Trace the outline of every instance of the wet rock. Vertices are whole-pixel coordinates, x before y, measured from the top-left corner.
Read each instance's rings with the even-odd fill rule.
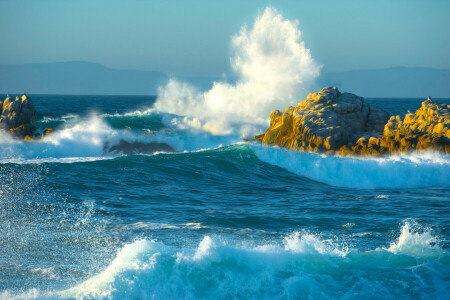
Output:
[[[293,107],[288,105],[284,112],[274,111],[270,114],[270,126],[264,135],[256,136],[255,140],[261,140],[263,144],[276,145],[293,150],[343,155],[359,154],[364,155],[375,155],[416,151],[430,149],[450,153],[450,106],[445,104],[438,105],[430,99],[423,102],[421,108],[414,113],[408,113],[403,120],[400,116],[393,116],[389,118],[389,114],[381,109],[372,107],[361,97],[348,93],[340,93],[336,87],[326,87],[319,92],[309,94],[307,98]]]
[[[176,152],[171,146],[165,143],[157,143],[155,142],[151,143],[147,143],[135,142],[131,143],[124,140],[121,140],[119,144],[111,146],[105,145],[105,152],[120,152],[126,155],[143,154],[153,154],[159,152],[167,152],[171,153]]]

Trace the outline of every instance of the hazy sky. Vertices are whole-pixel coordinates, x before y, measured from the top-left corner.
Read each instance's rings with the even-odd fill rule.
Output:
[[[299,20],[300,28],[303,32],[306,47],[310,49],[313,57],[329,71],[341,71],[366,68],[380,68],[396,66],[418,66],[450,69],[450,0],[406,1],[383,0],[371,1],[254,1],[232,0],[204,1],[194,0],[136,1],[92,0],[88,1],[76,0],[38,1],[0,0],[0,63],[27,63],[81,60],[99,63],[110,67],[124,69],[158,70],[180,75],[193,75],[216,76],[229,71],[230,40],[245,23],[251,26],[256,15],[268,5],[276,8],[286,18]]]

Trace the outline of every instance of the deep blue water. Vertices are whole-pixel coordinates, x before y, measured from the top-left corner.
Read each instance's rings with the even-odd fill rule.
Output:
[[[371,159],[343,158],[291,152],[244,142],[237,134],[215,135],[177,125],[176,117],[152,109],[155,97],[30,95],[38,112],[38,128],[54,127],[57,131],[40,142],[28,143],[15,141],[2,134],[0,141],[0,298],[27,298],[230,299],[316,299],[331,298],[354,299],[450,299],[450,157],[434,154]],[[166,142],[178,152],[128,156],[105,152],[104,144],[113,145],[121,140],[146,143]],[[403,115],[420,107],[421,99],[367,99],[371,105],[382,107],[393,115]],[[449,103],[448,98],[436,101]]]

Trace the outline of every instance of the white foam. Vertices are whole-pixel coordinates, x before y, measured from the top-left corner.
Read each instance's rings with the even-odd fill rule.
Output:
[[[126,245],[118,252],[117,256],[107,268],[102,272],[79,285],[71,289],[61,292],[59,296],[70,298],[74,297],[77,298],[91,297],[96,298],[106,298],[111,297],[113,292],[116,292],[112,285],[115,280],[122,274],[126,276],[126,274],[135,271],[141,272],[155,268],[157,257],[161,254],[157,250],[154,251],[156,243],[154,241],[144,240],[139,240],[131,244]],[[128,284],[136,284],[130,277]]]
[[[13,138],[8,134],[0,131],[0,163],[33,163],[56,162],[65,163],[84,162],[116,158],[121,153],[111,153],[107,151],[110,147],[116,145],[122,140],[132,143],[136,142],[147,143],[166,143],[179,152],[189,152],[210,149],[215,149],[223,145],[228,145],[240,141],[240,137],[236,135],[215,136],[202,130],[199,131],[191,128],[180,128],[175,126],[150,134],[146,132],[138,132],[126,129],[115,129],[109,126],[104,120],[105,115],[101,116],[93,114],[84,119],[77,117],[66,123],[63,127],[40,139],[30,142]],[[132,115],[140,116],[152,112],[131,112]],[[173,117],[163,113],[163,119],[170,119]]]
[[[130,224],[123,226],[128,229],[129,228],[133,229],[137,228],[142,229],[144,228],[149,229],[180,229],[195,229],[208,228],[208,227],[203,225],[200,223],[193,222],[184,224],[169,224],[165,223],[147,222],[138,222]]]
[[[313,234],[307,233],[300,234],[300,232],[295,232],[284,239],[285,250],[291,251],[295,253],[310,254],[331,254],[335,255],[344,256],[348,253],[348,249],[345,247],[339,247],[330,240],[324,240],[317,236]]]
[[[411,188],[431,186],[450,187],[449,171],[450,167],[450,157],[444,154],[428,153],[366,158],[358,157],[342,157],[323,155],[312,153],[290,151],[274,147],[269,147],[258,145],[251,146],[258,158],[268,163],[282,167],[290,171],[305,177],[334,186],[357,188]]]
[[[153,108],[149,108],[141,110],[136,110],[131,112],[127,112],[122,114],[118,113],[112,114],[102,114],[102,117],[139,117],[153,115],[159,115],[160,113],[159,111]]]
[[[115,130],[110,127],[98,116],[92,115],[89,119],[68,124],[63,128],[52,133],[38,140],[31,142],[27,142],[9,137],[0,139],[0,162],[5,163],[18,163],[22,162],[29,163],[34,163],[58,161],[63,162],[90,161],[100,159],[111,158],[111,155],[103,156],[105,143],[113,144],[118,143],[121,139],[130,137],[129,133],[122,132]]]
[[[400,236],[396,242],[391,243],[390,247],[384,250],[397,254],[400,253],[415,257],[431,257],[439,255],[443,253],[441,248],[439,246],[439,242],[437,238],[433,235],[431,229],[420,226],[416,221],[412,220],[407,220],[404,224],[401,229]]]
[[[47,123],[55,121],[63,122],[67,122],[66,123],[72,120],[78,120],[79,118],[79,116],[75,114],[67,114],[60,117],[52,117],[44,116],[39,122]]]
[[[211,255],[212,249],[214,247],[214,243],[210,236],[205,236],[201,242],[200,243],[193,257],[193,260],[200,260],[205,257],[209,255]]]

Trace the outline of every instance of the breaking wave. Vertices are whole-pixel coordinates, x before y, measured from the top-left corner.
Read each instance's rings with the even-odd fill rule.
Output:
[[[109,151],[113,146],[118,145],[123,141],[131,144],[136,143],[147,145],[154,143],[162,143],[167,144],[177,152],[194,151],[205,149],[211,149],[241,141],[239,135],[215,136],[202,130],[196,130],[191,127],[186,127],[179,121],[179,117],[151,110],[121,114],[105,114],[101,115],[93,114],[86,118],[76,115],[42,120],[38,122],[41,132],[50,122],[59,124],[54,132],[40,139],[31,142],[15,139],[5,133],[0,133],[0,163],[30,163],[53,162],[75,162],[114,158],[121,155],[121,151]]]
[[[355,188],[413,188],[431,186],[450,187],[450,177],[448,173],[450,166],[450,157],[444,154],[432,153],[410,154],[393,156],[365,158],[361,157],[343,157],[323,155],[312,153],[294,152],[278,148],[252,145],[252,148],[259,159],[268,163],[279,166],[299,175],[324,183],[335,186]]]
[[[61,292],[46,293],[35,290],[30,291],[24,295],[30,298],[40,297],[75,298],[140,298],[163,299],[217,299],[249,297],[260,298],[378,298],[399,296],[412,298],[424,295],[422,290],[427,289],[426,297],[431,299],[449,292],[447,273],[449,266],[449,254],[439,246],[439,241],[428,228],[423,228],[413,221],[409,220],[402,225],[400,236],[388,249],[381,247],[374,250],[362,251],[312,233],[302,232],[294,232],[278,242],[259,245],[234,244],[218,237],[204,236],[197,247],[176,248],[155,240],[141,239],[126,245],[119,250],[115,258],[104,271],[73,287]],[[4,291],[3,296],[15,296]]]
[[[149,145],[153,143],[167,144],[179,153],[218,148],[243,143],[238,132],[227,135],[215,135],[191,126],[186,126],[181,117],[156,111],[151,109],[123,114],[105,115],[92,114],[89,118],[82,118],[78,116],[62,117],[64,125],[48,136],[30,143],[15,139],[6,134],[0,133],[0,163],[85,162],[115,158],[123,154],[119,151],[108,151],[126,140],[132,147],[134,143]],[[353,188],[413,188],[431,186],[450,187],[450,178],[447,173],[450,166],[450,158],[444,154],[428,153],[366,158],[358,157],[340,157],[290,151],[274,147],[268,147],[251,143],[244,147],[254,153],[259,160],[285,169],[299,175],[328,185]],[[161,152],[140,152],[138,147],[136,154],[156,154]]]
[[[390,247],[385,250],[395,254],[402,253],[414,257],[437,257],[443,253],[443,251],[439,246],[439,239],[433,235],[430,228],[422,227],[416,220],[409,220],[402,226],[400,236],[396,242],[391,243]]]

